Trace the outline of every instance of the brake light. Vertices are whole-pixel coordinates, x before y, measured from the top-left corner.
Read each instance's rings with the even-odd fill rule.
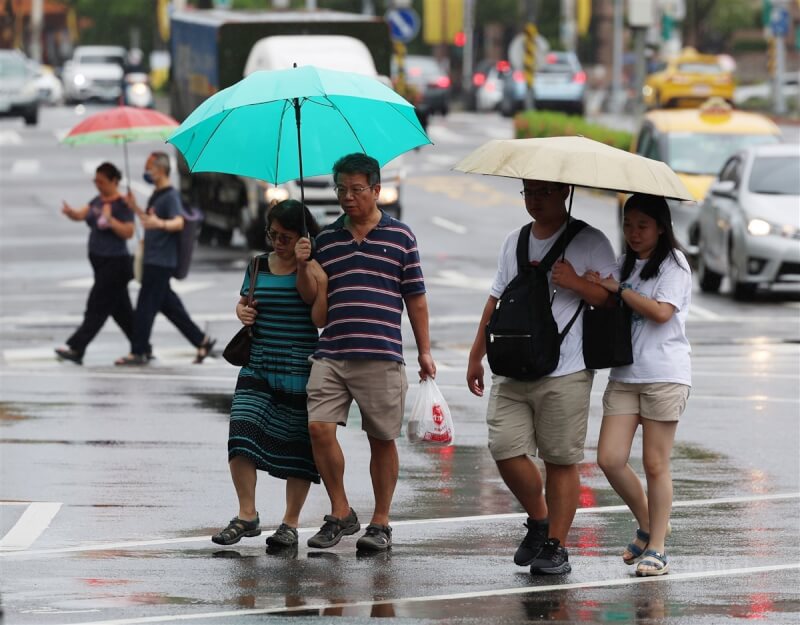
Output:
[[[512,76],[514,81],[519,83],[524,82],[525,82],[525,73],[519,70],[517,70],[513,72]]]
[[[422,69],[418,67],[412,67],[407,69],[407,74],[410,76],[420,76],[422,72]]]
[[[479,87],[483,85],[486,81],[486,75],[482,73],[477,73],[473,75],[473,85],[477,87]]]
[[[433,84],[437,87],[444,89],[449,88],[451,84],[451,79],[447,76],[441,76],[437,78]]]
[[[510,64],[507,60],[502,60],[497,62],[496,67],[499,72],[506,72],[510,70]]]
[[[547,64],[553,64],[557,63],[558,59],[557,55],[553,53],[548,53],[545,58]]]
[[[586,81],[587,77],[585,72],[583,71],[578,71],[580,72],[576,72],[573,76],[573,82],[579,84],[584,84]]]

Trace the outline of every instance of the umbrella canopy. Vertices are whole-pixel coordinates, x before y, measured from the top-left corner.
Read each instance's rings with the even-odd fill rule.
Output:
[[[98,144],[117,144],[135,141],[163,141],[171,134],[178,125],[177,121],[169,116],[154,110],[124,106],[120,106],[90,115],[73,127],[63,139],[63,143],[71,145]]]
[[[387,86],[372,77],[307,66],[283,70],[254,72],[234,85],[212,96],[193,111],[168,140],[183,154],[192,172],[221,172],[256,178],[276,184],[299,178],[330,173],[337,158],[352,152],[363,152],[375,158],[381,166],[404,152],[431,142],[420,125],[413,106]]]
[[[587,138],[575,136],[489,141],[468,155],[453,168],[459,171],[525,179],[531,179],[564,183],[578,186],[632,193],[643,193],[683,200],[693,200],[694,198],[670,167],[664,163],[624,151]]]

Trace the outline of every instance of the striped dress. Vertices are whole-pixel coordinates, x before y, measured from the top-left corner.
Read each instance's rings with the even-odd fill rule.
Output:
[[[249,365],[241,369],[232,403],[228,445],[229,460],[236,456],[244,456],[253,461],[257,468],[279,478],[296,477],[319,483],[320,479],[313,460],[308,429],[308,422],[306,386],[310,370],[308,358],[314,351],[318,338],[317,330],[310,318],[310,307],[303,302],[296,288],[296,274],[278,275],[270,273],[267,254],[260,257],[254,295],[258,312],[255,324]],[[240,294],[246,296],[249,288],[250,272],[248,267]]]

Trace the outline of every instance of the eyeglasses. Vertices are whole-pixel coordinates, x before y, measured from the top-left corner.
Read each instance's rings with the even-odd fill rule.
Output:
[[[542,198],[550,196],[556,190],[553,188],[539,188],[537,189],[524,189],[519,192],[522,197],[526,198]]]
[[[274,242],[277,242],[283,245],[287,245],[294,239],[298,236],[296,235],[291,235],[283,233],[279,233],[271,229],[268,229],[266,234],[269,239]]]
[[[372,189],[374,185],[367,186],[363,186],[347,187],[338,185],[334,187],[336,194],[340,197],[344,197],[351,193],[354,196],[360,195],[369,189]]]

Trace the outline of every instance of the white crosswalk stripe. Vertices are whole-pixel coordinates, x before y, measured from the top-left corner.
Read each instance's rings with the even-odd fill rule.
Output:
[[[19,145],[22,143],[22,139],[19,133],[13,130],[0,130],[0,145]]]
[[[40,167],[40,161],[33,159],[19,159],[14,161],[11,168],[11,173],[15,175],[35,175],[39,173]]]

